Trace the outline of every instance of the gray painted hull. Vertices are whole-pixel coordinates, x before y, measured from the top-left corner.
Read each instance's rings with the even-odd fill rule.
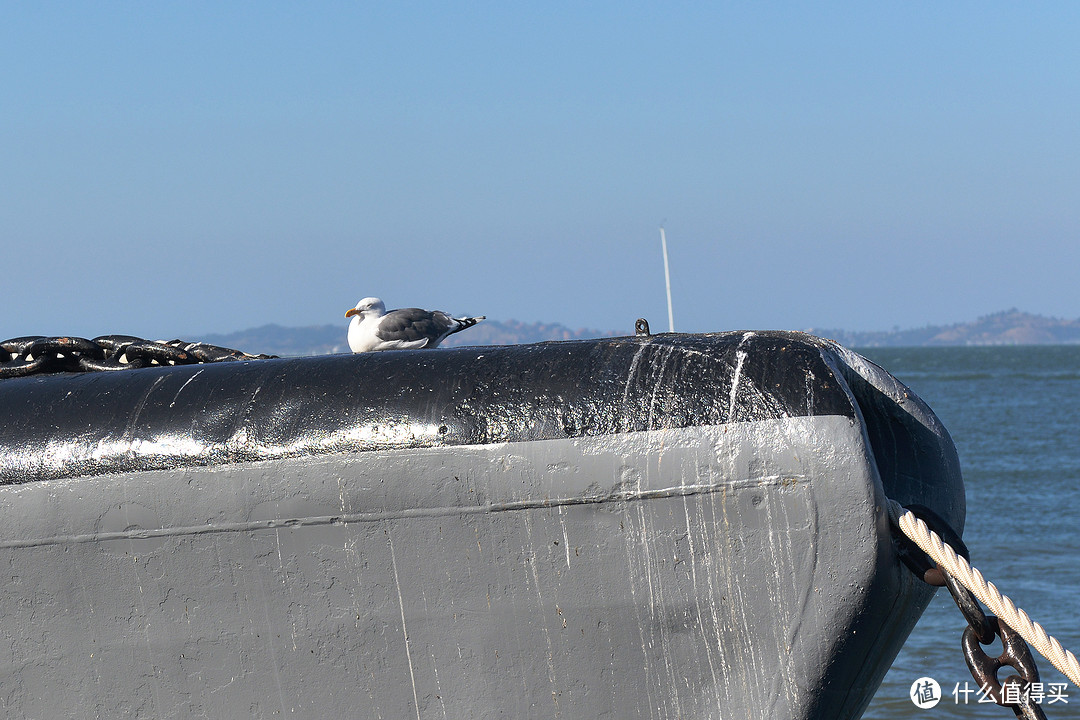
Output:
[[[933,592],[896,560],[884,499],[926,504],[961,529],[964,496],[951,442],[928,410],[889,376],[841,348],[818,346],[856,411],[515,441],[349,449],[218,463],[187,462],[54,477],[0,487],[0,558],[10,577],[0,590],[0,707],[7,716],[46,717],[654,718],[846,718],[860,715]],[[906,433],[934,439],[913,468],[881,440]],[[23,449],[10,466],[25,467]]]

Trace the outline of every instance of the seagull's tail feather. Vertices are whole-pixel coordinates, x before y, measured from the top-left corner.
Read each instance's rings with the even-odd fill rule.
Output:
[[[452,318],[458,323],[460,323],[459,327],[455,328],[452,332],[459,332],[475,325],[486,318],[486,316],[477,316],[479,317],[474,317]]]

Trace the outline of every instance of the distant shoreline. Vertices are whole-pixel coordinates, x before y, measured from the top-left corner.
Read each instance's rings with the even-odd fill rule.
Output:
[[[975,321],[942,326],[930,326],[904,330],[859,332],[829,329],[810,329],[805,332],[836,340],[843,345],[853,347],[931,347],[982,346],[1063,345],[1080,344],[1080,320],[1068,320],[1037,315],[1020,311],[1015,308],[981,317]]]
[[[1066,320],[1031,314],[1013,309],[985,316],[971,322],[894,331],[851,331],[815,328],[805,329],[807,333],[831,339],[845,346],[856,348],[901,347],[1065,345],[1080,344],[1080,320]],[[199,338],[204,342],[243,349],[247,351],[285,356],[315,355],[348,352],[345,324],[304,327],[263,326],[226,334],[209,334]],[[630,333],[589,329],[572,329],[557,323],[527,323],[511,320],[506,321],[486,320],[467,331],[451,337],[444,345],[448,347],[464,345],[503,345],[616,336]]]

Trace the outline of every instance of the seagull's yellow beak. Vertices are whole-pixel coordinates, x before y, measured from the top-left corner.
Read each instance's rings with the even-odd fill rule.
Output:
[[[345,312],[345,317],[351,317],[359,314],[359,310],[355,308],[351,308]]]

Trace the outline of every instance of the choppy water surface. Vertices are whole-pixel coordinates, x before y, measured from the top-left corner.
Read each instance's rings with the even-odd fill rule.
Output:
[[[860,351],[906,383],[932,407],[950,432],[959,452],[967,493],[967,522],[963,537],[971,552],[972,564],[1069,649],[1080,656],[1080,394],[1080,346],[1025,347],[868,349]],[[896,660],[864,717],[875,720],[902,718],[1013,718],[1009,709],[979,702],[975,693],[964,702],[963,685],[976,689],[960,650],[960,637],[965,624],[947,591],[942,588],[935,597]],[[919,710],[908,697],[912,683],[925,675],[938,680],[944,697],[936,707]],[[1048,718],[1080,718],[1080,690],[1069,685],[1063,691],[1068,703],[1043,701]],[[1033,650],[1044,684],[1069,682]],[[994,656],[1000,652],[999,642],[987,651]],[[1013,672],[1005,667],[1000,678]]]

